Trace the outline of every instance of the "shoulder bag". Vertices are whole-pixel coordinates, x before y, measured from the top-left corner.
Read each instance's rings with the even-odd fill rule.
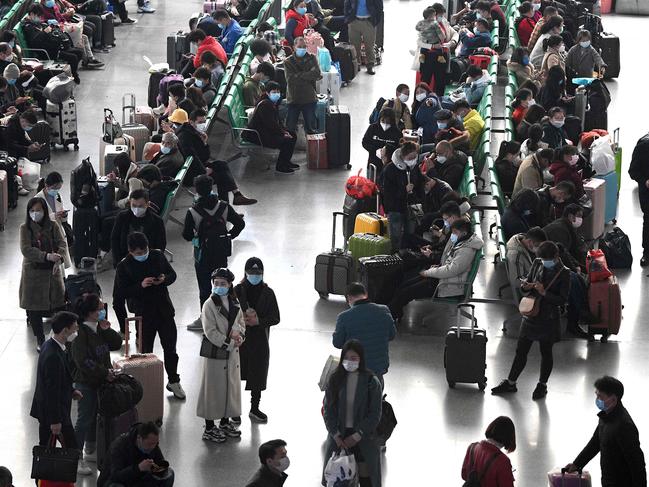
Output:
[[[537,295],[524,296],[521,300],[519,304],[519,311],[522,316],[527,317],[535,317],[539,314],[540,310],[540,305],[542,296]],[[550,289],[558,277],[563,273],[563,269],[556,274],[550,282],[545,288],[546,290]]]
[[[203,334],[200,351],[200,356],[205,358],[221,360],[228,360],[230,352],[227,350],[227,346],[225,343],[223,346],[219,347],[214,344]],[[228,325],[226,336],[228,338],[231,332],[234,322]],[[222,306],[220,302],[217,305],[216,299],[221,299],[212,296],[213,303],[220,308]]]

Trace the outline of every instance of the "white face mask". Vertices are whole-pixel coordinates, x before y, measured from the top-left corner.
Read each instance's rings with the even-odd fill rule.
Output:
[[[575,219],[572,223],[572,226],[575,228],[580,228],[583,222],[583,218],[581,217],[575,217]]]
[[[143,217],[145,214],[147,209],[145,206],[144,208],[140,207],[132,207],[131,210],[135,217]]]
[[[357,361],[343,360],[343,368],[348,372],[354,372],[358,370],[359,364]]]
[[[390,129],[391,125],[392,124],[381,122],[380,124],[384,132]]]
[[[408,94],[400,93],[399,95],[399,99],[402,103],[406,103],[408,101],[409,97],[409,95]]]
[[[416,94],[416,100],[419,102],[421,102],[426,99],[427,94],[425,92],[423,93]]]
[[[77,338],[78,334],[77,330],[67,337],[67,342],[72,342]]]
[[[561,53],[565,52],[566,48],[565,50],[565,45],[560,45],[558,49],[559,52]]]
[[[564,125],[565,121],[563,120],[551,120],[550,122],[554,127],[558,128],[562,128]]]
[[[43,219],[44,215],[44,213],[40,211],[30,211],[29,214],[30,218],[35,222],[38,223]]]
[[[196,129],[201,132],[205,132],[207,128],[207,123],[205,122],[201,123],[196,124]]]
[[[280,459],[279,460],[279,464],[275,468],[281,472],[285,472],[288,469],[290,465],[290,461],[288,457],[284,457]]]
[[[446,162],[447,158],[446,156],[439,155],[436,157],[436,161],[440,164],[444,164]]]
[[[590,47],[591,43],[591,41],[583,41],[579,43],[581,47],[585,49]]]
[[[534,99],[530,99],[529,101],[528,99],[528,108],[536,105],[536,103]]]
[[[577,155],[572,155],[569,161],[570,166],[571,165],[576,165],[579,160],[579,156]]]
[[[408,166],[406,167],[413,168],[417,163],[417,158],[413,158],[415,159],[404,159],[404,163]]]

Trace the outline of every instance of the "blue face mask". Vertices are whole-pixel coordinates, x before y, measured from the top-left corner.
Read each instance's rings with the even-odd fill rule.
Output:
[[[138,450],[142,453],[146,455],[150,455],[153,450],[145,449],[139,446],[138,445]]]
[[[204,82],[203,81],[199,79],[195,79],[194,83],[195,87],[200,88],[202,88],[204,86]]]
[[[443,220],[444,224],[444,228],[446,229],[450,228],[450,224],[447,220]]]
[[[59,190],[55,189],[48,189],[47,191],[48,195],[54,198],[55,198],[58,196],[59,192]]]
[[[601,411],[605,411],[606,409],[606,405],[604,400],[597,398],[596,397],[595,403],[597,408]]]
[[[257,285],[261,283],[263,279],[263,275],[257,274],[250,274],[246,273],[246,277],[248,281],[251,285]]]
[[[8,42],[8,43],[12,49],[15,47],[15,41],[11,40],[13,41]]]
[[[446,129],[448,124],[444,122],[438,122],[437,124],[439,129],[441,130]]]
[[[225,296],[228,294],[229,288],[230,287],[218,286],[213,286],[212,289],[212,293],[221,296]]]
[[[305,15],[307,12],[307,11],[306,7],[300,7],[296,9],[296,12],[301,15]]]
[[[296,48],[295,53],[297,57],[304,57],[306,54],[307,53],[307,49],[305,48]]]
[[[542,260],[542,263],[545,268],[550,269],[554,267],[555,265],[555,261],[553,260],[544,260],[546,259]]]
[[[107,314],[105,309],[101,309],[99,312],[98,316],[98,320],[101,321],[107,320],[106,319]]]
[[[281,94],[276,92],[271,92],[268,96],[270,101],[274,103],[276,103],[280,100],[281,96]]]
[[[170,153],[172,149],[170,148],[172,147],[162,146],[161,147],[160,152],[161,150],[162,154],[166,154],[165,155]]]
[[[474,27],[473,32],[476,35],[480,35],[481,32],[480,31],[477,27]]]
[[[32,126],[28,126],[23,129],[27,132],[28,132],[32,130],[33,128]]]
[[[8,84],[11,85],[15,85],[17,81],[17,79],[12,79],[8,78],[7,81]]]
[[[483,18],[481,14],[478,11],[476,14],[476,20],[482,19]]]
[[[45,6],[48,8],[53,8],[55,5],[55,1],[53,0],[48,0],[45,2]]]
[[[522,59],[522,64],[525,66],[529,65],[529,63],[530,61],[528,56],[524,56]]]
[[[133,255],[133,257],[136,261],[140,262],[144,262],[148,259],[149,253],[148,251],[146,254],[137,256]]]
[[[449,238],[452,244],[455,245],[457,242],[459,238],[457,234],[453,233],[452,233]]]

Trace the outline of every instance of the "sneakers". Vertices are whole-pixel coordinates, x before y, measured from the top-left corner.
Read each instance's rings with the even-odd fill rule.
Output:
[[[255,199],[245,197],[242,193],[239,192],[234,195],[233,200],[233,205],[251,205],[257,203],[257,200]]]
[[[137,10],[138,13],[153,13],[157,10],[155,8],[151,7],[150,2],[146,1],[143,6],[139,6]]]
[[[91,452],[93,453],[88,453],[87,450],[84,450],[83,460],[86,462],[97,463],[97,456],[96,451]]]
[[[286,166],[276,166],[275,171],[276,173],[281,174],[294,174],[294,169],[291,168]]]
[[[267,423],[268,419],[267,415],[262,412],[257,408],[252,410],[251,410],[249,414],[249,417],[253,420],[260,423]]]
[[[201,318],[199,317],[187,326],[188,331],[202,331],[203,329]]]
[[[104,63],[100,61],[96,58],[92,58],[87,61],[83,62],[83,66],[88,69],[95,69],[99,68],[104,67]]]
[[[217,426],[210,429],[205,429],[205,430],[201,438],[206,441],[211,441],[217,443],[224,443],[227,439],[225,435]]]
[[[238,417],[234,417],[230,418],[230,422],[235,425],[241,425],[242,421],[240,416],[236,416]]]
[[[506,393],[512,393],[517,392],[517,388],[515,382],[514,384],[510,383],[507,379],[504,379],[499,385],[491,389],[491,394],[496,395]]]
[[[368,67],[366,72],[367,72],[368,75],[374,75],[376,74],[372,67]]]
[[[539,383],[538,383],[534,391],[533,390],[532,399],[534,400],[538,400],[544,398],[547,394],[547,386],[543,384]]]
[[[87,476],[92,474],[92,469],[89,467],[84,459],[80,459],[78,463],[77,472],[80,476],[81,475]]]
[[[224,435],[225,433],[226,437],[237,438],[241,436],[241,432],[236,425],[233,424],[229,422],[228,423],[220,425],[220,429]]]
[[[288,167],[295,170],[299,170],[300,169],[300,165],[290,162],[288,163]]]
[[[588,339],[589,334],[582,329],[577,322],[568,322],[568,324],[566,330],[568,333],[578,338],[584,339]]]
[[[30,194],[30,191],[21,186],[18,190],[18,195],[21,196],[26,196]]]
[[[174,383],[168,383],[166,387],[167,390],[173,393],[176,398],[182,400],[186,398],[186,395],[179,381]]]
[[[122,24],[133,24],[137,23],[137,20],[129,18],[126,19],[121,21]]]

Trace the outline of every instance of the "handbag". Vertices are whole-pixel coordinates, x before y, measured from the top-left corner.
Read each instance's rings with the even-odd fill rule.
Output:
[[[33,447],[32,456],[33,456],[32,465],[31,478],[35,479],[75,483],[77,478],[77,468],[80,455],[80,450],[69,448],[65,448],[62,437],[58,437],[59,441],[62,445],[61,449],[56,447],[57,436],[51,435],[48,446],[42,446],[38,445]]]
[[[343,449],[338,452],[333,452],[324,469],[324,476],[327,487],[350,487],[358,485],[358,466],[354,454]]]
[[[539,314],[540,310],[540,305],[542,296],[535,295],[533,296],[524,296],[519,303],[519,311],[522,316],[527,317],[535,317]],[[550,289],[558,277],[564,272],[562,268],[553,278],[545,289]]]

